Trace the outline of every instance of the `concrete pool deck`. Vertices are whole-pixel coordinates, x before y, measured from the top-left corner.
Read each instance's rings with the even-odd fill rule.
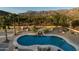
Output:
[[[78,49],[79,45],[79,35],[70,34],[69,32],[63,34],[61,33],[55,33],[51,32],[51,34],[48,33],[44,35],[56,35],[61,36],[65,38],[66,38],[66,39],[71,45],[75,46],[78,51],[79,51],[79,47]],[[12,35],[12,37],[10,34],[9,38],[10,36],[9,40],[11,40],[11,43],[9,44],[10,46],[10,50],[12,51],[14,46],[12,44],[13,41],[17,36],[29,34],[27,35],[36,35],[36,33],[34,33],[30,32],[32,33],[26,32],[23,33],[19,33],[21,34],[16,36]],[[5,35],[4,37],[0,38],[0,43],[3,43],[1,42],[5,40]]]
[[[33,45],[31,46],[26,47],[24,46],[19,46],[18,50],[22,49],[23,50],[28,51],[26,50],[33,51],[40,51],[38,48],[38,47],[42,49],[46,49],[50,48],[52,50],[50,51],[55,51],[59,50],[63,51],[64,50],[56,46],[52,45]],[[47,50],[42,50],[45,51]]]
[[[75,47],[77,51],[78,50],[79,50],[78,46],[77,46],[72,42],[70,41],[66,38],[62,36],[55,34],[46,34],[43,36],[56,36],[62,38],[71,45]],[[15,38],[13,43],[16,47],[17,46],[21,48],[25,48],[25,46],[20,45],[15,41],[20,37],[28,34],[24,34],[24,33],[20,35]],[[27,35],[36,35],[36,33],[30,33]],[[55,48],[57,47],[53,45]],[[27,48],[27,47],[26,46],[26,48]],[[33,47],[32,46],[32,48],[33,48]]]
[[[57,51],[57,49],[59,49],[63,51],[64,50],[54,45],[37,45],[27,46],[19,45],[16,40],[20,37],[24,35],[25,35],[27,34],[21,34],[23,35],[18,35],[20,36],[16,37],[13,43],[13,45],[18,47],[18,51],[20,49],[24,50],[25,48],[25,50],[38,51],[37,47],[43,47],[41,48],[51,47],[51,51]],[[37,35],[34,33],[30,33],[28,35]]]

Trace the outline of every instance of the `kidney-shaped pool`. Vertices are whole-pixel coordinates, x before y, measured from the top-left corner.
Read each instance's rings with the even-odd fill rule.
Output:
[[[70,44],[62,38],[55,36],[44,36],[30,35],[26,35],[22,36],[17,39],[17,43],[23,46],[27,46],[36,45],[54,45],[64,50],[65,51],[76,51],[76,48],[72,45]]]

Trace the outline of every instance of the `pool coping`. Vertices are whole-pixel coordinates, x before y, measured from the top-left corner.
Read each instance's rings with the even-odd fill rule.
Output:
[[[70,41],[66,38],[62,36],[55,34],[46,34],[42,36],[55,36],[59,37],[63,39],[67,42],[74,47],[75,47],[76,51],[78,51],[79,50],[78,46],[77,46],[72,42]],[[28,46],[24,46],[17,43],[17,39],[22,36],[27,35],[37,35],[35,34],[22,34],[17,36],[16,36],[13,42],[14,47],[15,46],[22,47],[26,47]],[[61,48],[57,46],[57,47],[61,49]],[[55,46],[54,44],[53,46]]]

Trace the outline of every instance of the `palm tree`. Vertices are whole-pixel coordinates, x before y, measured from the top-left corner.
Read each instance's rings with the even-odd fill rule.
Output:
[[[9,42],[7,34],[7,27],[6,29],[7,25],[7,21],[8,17],[6,15],[3,19],[3,28],[5,33],[6,41],[4,41],[8,43]]]
[[[20,32],[20,18],[21,18],[18,14],[16,17],[17,20],[16,20],[19,30],[18,32]],[[15,27],[15,29],[16,29],[16,28]]]
[[[16,29],[15,25],[16,21],[16,16],[18,15],[14,14],[10,14],[9,16],[11,20],[12,25],[13,23],[14,31],[14,35],[16,35]]]
[[[15,18],[13,18],[13,22],[14,30],[14,35],[16,35],[16,31],[15,22]]]
[[[15,19],[14,15],[9,14],[8,16],[4,16],[3,21],[3,28],[5,32],[6,41],[4,42],[8,43],[9,42],[7,32],[7,26],[11,25],[13,21],[14,31],[15,36],[16,35],[16,31],[15,24]]]
[[[72,28],[72,23],[73,17],[72,16],[68,16],[67,21],[70,29],[69,30],[70,33]]]

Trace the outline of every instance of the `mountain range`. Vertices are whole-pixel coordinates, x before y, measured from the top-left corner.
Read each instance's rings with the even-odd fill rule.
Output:
[[[29,11],[22,13],[17,14],[23,16],[30,15],[44,15],[48,16],[49,15],[53,15],[57,13],[66,15],[72,17],[74,18],[72,19],[79,19],[79,8],[72,8],[74,9],[69,9],[59,10],[55,10],[43,11]],[[0,16],[11,14],[11,13],[6,11],[0,10]]]

